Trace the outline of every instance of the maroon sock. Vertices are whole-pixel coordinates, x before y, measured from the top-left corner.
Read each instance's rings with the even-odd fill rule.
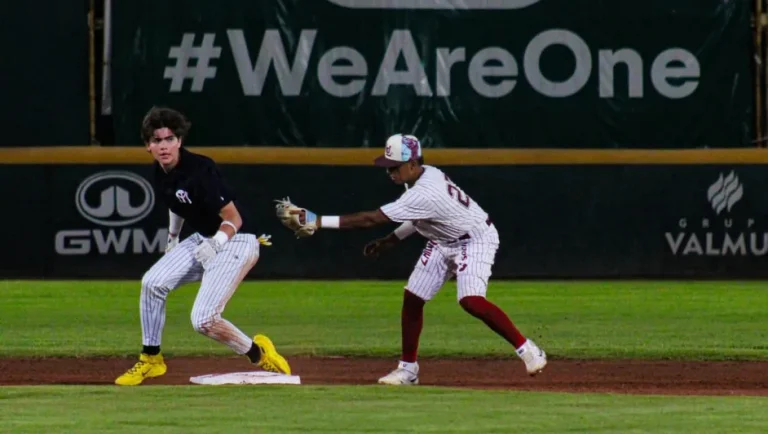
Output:
[[[504,312],[498,307],[483,297],[479,296],[467,296],[460,299],[460,304],[468,313],[481,320],[490,328],[512,344],[516,349],[525,343],[526,339],[518,330]]]
[[[402,361],[412,363],[416,361],[420,334],[422,330],[423,322],[423,309],[425,304],[424,300],[405,289],[404,294],[401,316],[402,350]]]

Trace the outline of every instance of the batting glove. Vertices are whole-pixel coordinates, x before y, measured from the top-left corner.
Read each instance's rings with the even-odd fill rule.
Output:
[[[217,253],[221,251],[222,246],[220,245],[218,241],[212,238],[207,238],[196,247],[194,251],[194,256],[197,261],[205,268],[211,260],[215,257]]]

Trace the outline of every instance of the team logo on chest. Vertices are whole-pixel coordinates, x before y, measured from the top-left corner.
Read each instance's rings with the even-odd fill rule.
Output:
[[[192,202],[189,196],[188,192],[180,189],[176,191],[175,195],[181,204],[182,203],[192,204]]]

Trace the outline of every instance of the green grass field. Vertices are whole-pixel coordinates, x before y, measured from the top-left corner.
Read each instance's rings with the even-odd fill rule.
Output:
[[[700,432],[765,432],[768,425],[768,399],[741,397],[672,397],[475,391],[424,387],[395,389],[372,386],[342,387],[140,387],[26,386],[0,388],[0,432],[153,432]],[[766,289],[762,283],[592,282],[493,282],[488,297],[505,309],[521,330],[542,345],[552,358],[591,358],[768,359],[768,333],[766,325]],[[382,355],[397,357],[399,350],[399,313],[403,282],[246,282],[235,295],[223,314],[247,333],[266,332],[285,354]],[[0,356],[60,356],[117,355],[135,357],[141,345],[138,305],[139,282],[6,282],[0,282]],[[511,350],[502,340],[460,309],[451,283],[427,307],[421,350],[422,356],[509,355]],[[188,319],[197,286],[188,284],[170,295],[164,343],[165,355],[228,355],[230,350],[194,332]]]
[[[36,387],[0,389],[0,431],[11,433],[37,433],[41,432],[70,433],[261,433],[352,432],[367,433],[390,432],[443,433],[529,433],[577,432],[594,433],[693,432],[700,433],[765,432],[768,420],[765,409],[768,400],[756,398],[627,397],[610,395],[496,392],[427,388],[396,389],[371,386],[349,387],[259,387],[220,386],[216,388],[163,386],[125,389],[74,387]]]

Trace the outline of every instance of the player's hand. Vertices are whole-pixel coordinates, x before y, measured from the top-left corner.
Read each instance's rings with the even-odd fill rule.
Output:
[[[165,249],[165,253],[169,252],[178,245],[179,239],[179,238],[178,234],[173,234],[169,233],[168,235],[166,248]]]
[[[207,238],[202,241],[194,250],[194,256],[197,261],[205,268],[221,249],[221,246],[218,241],[212,238]]]
[[[365,245],[363,251],[363,255],[367,257],[377,258],[380,254],[390,249],[395,246],[397,242],[393,240],[389,237],[380,238],[372,241]]]

